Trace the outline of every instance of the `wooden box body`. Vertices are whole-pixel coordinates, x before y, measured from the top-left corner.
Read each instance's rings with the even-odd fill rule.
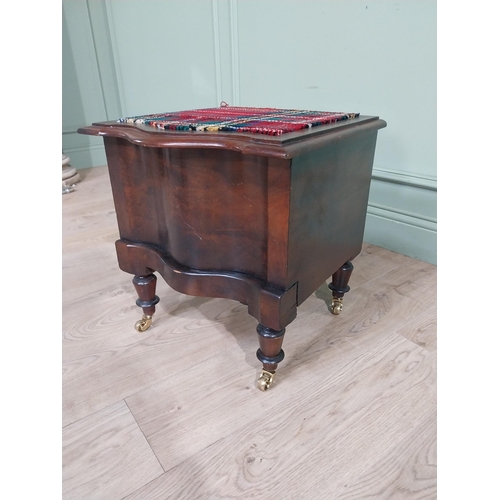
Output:
[[[137,276],[157,270],[175,290],[192,295],[232,298],[248,305],[250,314],[265,326],[278,330],[283,328],[295,318],[297,307],[341,266],[358,255],[362,245],[371,176],[378,129],[386,125],[376,117],[362,116],[356,119],[275,137],[259,136],[255,134],[161,131],[144,126],[106,122],[83,128],[80,132],[104,137],[107,158],[120,236],[116,245],[120,268]]]

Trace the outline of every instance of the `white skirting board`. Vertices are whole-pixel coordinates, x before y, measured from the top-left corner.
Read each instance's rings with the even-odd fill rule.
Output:
[[[369,243],[433,264],[437,264],[437,184],[436,179],[379,169],[374,169],[371,185],[364,240]]]
[[[377,214],[369,212],[372,212],[369,206],[367,217],[364,236],[364,241],[432,264],[437,264],[437,231],[433,229],[422,227],[422,225],[418,225],[418,219],[414,219],[414,223],[409,219],[405,222],[393,219],[391,212],[387,212],[385,217],[379,210]]]

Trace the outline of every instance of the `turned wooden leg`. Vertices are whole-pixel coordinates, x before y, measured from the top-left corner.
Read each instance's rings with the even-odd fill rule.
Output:
[[[133,283],[138,296],[139,297],[136,302],[137,306],[141,307],[143,311],[143,315],[142,319],[135,323],[136,331],[143,332],[148,329],[152,321],[152,317],[155,312],[155,305],[160,301],[159,297],[155,295],[157,277],[153,274],[143,276],[135,276],[133,279]]]
[[[348,283],[353,270],[353,264],[350,262],[346,262],[343,266],[332,275],[332,282],[328,286],[332,293],[332,314],[337,315],[342,311],[344,294],[350,290]]]
[[[284,359],[284,353],[281,348],[285,332],[285,327],[281,330],[277,331],[259,324],[257,327],[257,331],[259,338],[259,343],[260,347],[257,351],[257,357],[263,364],[263,369],[257,383],[257,387],[263,391],[267,390],[273,384],[275,372],[279,363]]]

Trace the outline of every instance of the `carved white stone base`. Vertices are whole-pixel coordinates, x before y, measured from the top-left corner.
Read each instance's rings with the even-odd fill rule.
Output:
[[[69,165],[70,159],[66,154],[62,154],[62,182],[63,192],[69,192],[68,190],[64,191],[64,188],[69,188],[77,182],[81,180],[80,177],[75,168]]]
[[[66,166],[62,168],[62,180],[68,179],[69,178],[76,174],[76,170],[74,167],[68,166]]]
[[[66,179],[62,180],[62,186],[65,187],[69,187],[78,182],[81,180],[79,175],[77,172],[76,174]]]

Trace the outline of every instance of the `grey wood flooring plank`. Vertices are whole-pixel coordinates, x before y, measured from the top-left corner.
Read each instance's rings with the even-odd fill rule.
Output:
[[[365,243],[364,242],[361,253],[352,261],[354,269],[349,282],[351,289],[366,283],[371,280],[375,279],[407,262],[412,260],[405,256]]]
[[[246,365],[257,368],[259,364],[255,358],[256,341],[253,327],[249,336],[232,329],[231,334],[241,336],[238,350],[227,351],[172,378],[167,378],[158,384],[127,398],[127,402],[166,470],[230,432],[234,426],[262,408],[252,406],[256,397],[253,393],[253,380]],[[383,286],[374,280],[353,291],[351,306],[339,316],[331,315],[322,301],[313,296],[306,301],[297,318],[287,330],[284,343],[285,357],[278,370],[276,385],[271,392],[276,394],[271,403],[290,397],[290,381],[297,383],[303,375],[311,386],[321,385],[326,377],[331,376],[332,367],[344,366],[342,356],[345,350],[345,345],[357,347],[368,340],[379,342],[401,325],[408,322],[418,307],[418,302],[393,291],[395,285]],[[228,405],[233,409],[226,413],[220,409]],[[173,442],[172,436],[178,436]],[[244,308],[240,311],[246,315]]]
[[[302,386],[295,381],[296,394],[285,386],[290,380],[283,381],[277,405],[253,413],[254,419],[230,434],[217,440],[150,483],[127,497],[127,500],[149,500],[162,498],[191,499],[214,498],[220,499],[253,498],[332,498],[351,478],[358,477],[372,465],[373,459],[412,432],[434,405],[435,391],[429,390],[429,382],[434,380],[434,356],[399,335],[391,334],[383,341],[373,343],[370,349],[357,348],[358,356],[354,356],[320,386],[308,386],[306,377],[301,377]]]
[[[437,280],[436,266],[414,259],[407,258],[406,263],[391,271],[380,276],[380,280],[384,285],[393,287],[396,292],[402,295],[415,299],[424,307],[433,307],[437,302],[437,291],[436,278]]]
[[[62,459],[63,463],[62,478],[63,500],[118,500],[137,488],[137,484],[145,484],[162,474],[163,470],[139,428],[125,403],[121,401],[64,428],[62,438]]]
[[[110,300],[103,305],[101,311],[88,307],[88,314],[79,316],[80,325],[74,328],[85,331],[100,330],[102,334],[113,329],[113,323],[117,325],[113,334],[113,339],[104,343],[102,349],[94,340],[87,341],[92,345],[83,348],[84,354],[80,357],[75,357],[76,346],[72,348],[73,357],[70,361],[63,363],[63,424],[66,425],[133,394],[166,377],[170,377],[183,370],[186,365],[194,365],[235,345],[237,340],[226,331],[222,321],[215,321],[228,306],[228,301],[213,301],[199,309],[194,308],[181,317],[172,316],[162,327],[151,328],[140,335],[133,329],[133,322],[117,319],[115,306]],[[126,332],[122,338],[121,330]],[[74,332],[66,335],[76,336]]]
[[[436,406],[428,408],[425,418],[403,439],[378,456],[374,457],[372,465],[360,476],[349,480],[339,491],[335,496],[339,500],[366,500],[370,499],[385,500],[433,500],[437,498],[437,447],[436,424]]]
[[[421,311],[421,313],[406,324],[401,327],[397,332],[422,347],[433,352],[437,349],[437,307],[435,303],[433,306],[428,307]]]

